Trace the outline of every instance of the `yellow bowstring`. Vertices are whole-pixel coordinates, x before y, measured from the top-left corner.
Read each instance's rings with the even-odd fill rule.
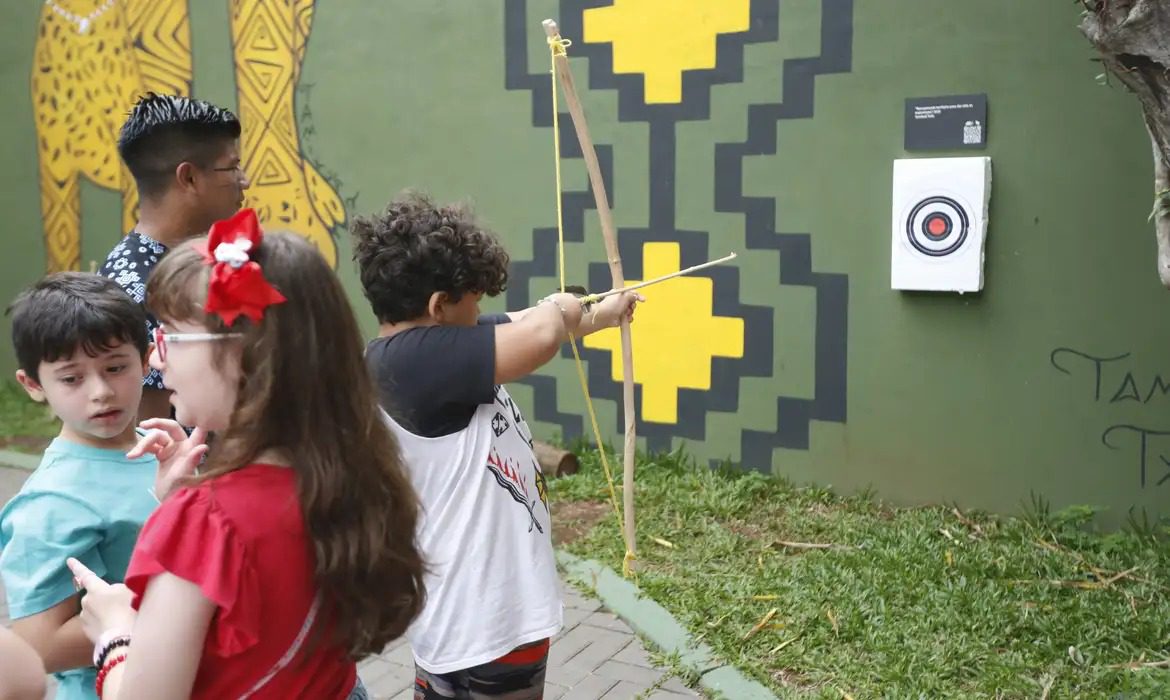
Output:
[[[558,87],[556,73],[556,56],[567,56],[566,49],[572,42],[557,35],[548,40],[550,50],[554,149],[559,271],[560,289],[564,292],[566,285],[562,196],[561,151],[559,128]],[[607,481],[611,503],[617,520],[619,534],[623,534],[623,542],[627,545],[622,568],[624,577],[629,578],[633,572],[631,563],[636,557],[624,539],[624,525],[616,494],[616,489],[588,385],[584,367],[573,335],[570,331],[569,338],[578,377],[583,393],[600,459]],[[624,489],[633,485],[623,485]]]

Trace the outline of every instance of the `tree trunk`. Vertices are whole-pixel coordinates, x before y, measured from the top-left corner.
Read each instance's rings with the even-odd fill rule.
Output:
[[[1157,246],[1157,269],[1162,284],[1170,289],[1170,157],[1170,21],[1170,0],[1083,0],[1085,11],[1080,29],[1101,55],[1107,74],[1117,79],[1136,95],[1142,107],[1145,124],[1151,140],[1154,164],[1155,200],[1152,218],[1154,223]]]
[[[1170,289],[1170,213],[1167,209],[1167,197],[1170,193],[1170,172],[1167,167],[1167,155],[1165,151],[1160,149],[1151,132],[1151,143],[1153,151],[1155,191],[1155,206],[1152,216],[1154,222],[1157,247],[1157,264],[1159,277],[1163,285]]]

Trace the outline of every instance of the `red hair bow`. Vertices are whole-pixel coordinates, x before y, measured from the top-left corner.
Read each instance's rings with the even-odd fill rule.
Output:
[[[216,314],[230,327],[241,314],[255,322],[261,321],[266,306],[285,302],[286,298],[265,279],[259,264],[250,259],[250,251],[258,247],[262,240],[262,233],[254,209],[241,210],[229,219],[217,221],[210,229],[206,245],[200,247],[206,263],[213,266],[204,310],[210,314]]]

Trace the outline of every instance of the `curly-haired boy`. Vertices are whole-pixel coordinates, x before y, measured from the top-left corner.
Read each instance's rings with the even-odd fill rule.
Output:
[[[554,357],[565,340],[618,325],[641,297],[631,293],[610,296],[587,310],[573,294],[552,294],[531,308],[500,315],[480,315],[478,305],[483,296],[495,296],[506,288],[509,257],[492,232],[479,225],[464,205],[436,205],[428,196],[410,191],[392,202],[382,214],[356,218],[351,225],[364,293],[381,325],[379,336],[366,347],[367,362],[378,382],[382,403],[396,432],[424,511],[417,537],[430,568],[425,609],[408,633],[416,663],[416,696],[427,700],[460,697],[506,697],[513,700],[542,697],[549,640],[561,628],[563,613],[550,535],[550,517],[543,476],[533,452],[530,430],[503,384],[529,375]]]

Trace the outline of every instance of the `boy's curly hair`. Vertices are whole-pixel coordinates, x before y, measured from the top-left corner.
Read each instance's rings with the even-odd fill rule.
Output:
[[[436,205],[429,195],[411,190],[396,197],[381,214],[354,218],[349,226],[354,242],[354,259],[358,265],[364,293],[380,323],[395,323],[416,319],[426,314],[428,301],[434,292],[445,292],[454,303],[466,293],[483,293],[488,296],[495,296],[506,289],[509,257],[495,235],[475,221],[469,206],[462,204]]]

